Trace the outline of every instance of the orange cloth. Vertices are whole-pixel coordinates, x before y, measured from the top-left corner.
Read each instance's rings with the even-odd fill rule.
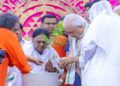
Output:
[[[1,65],[0,63],[0,86],[5,86],[6,78],[7,71],[8,65],[11,66],[15,65],[16,66],[20,69],[23,74],[25,74],[31,71],[31,68],[28,64],[27,59],[22,50],[22,48],[18,40],[16,35],[11,31],[7,29],[3,28],[0,28],[0,47],[1,49],[5,49],[6,53],[7,53],[5,58],[3,60]]]
[[[65,36],[59,35],[60,36],[53,37],[53,41],[52,45],[53,47],[57,52],[60,57],[65,57],[66,55],[65,49],[66,45],[67,39]]]

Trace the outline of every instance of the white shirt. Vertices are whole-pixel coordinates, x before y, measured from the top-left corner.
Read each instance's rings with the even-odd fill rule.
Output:
[[[45,65],[47,61],[48,63],[48,60],[52,60],[50,61],[52,62],[54,67],[58,68],[59,72],[60,70],[62,74],[63,70],[62,70],[58,67],[59,57],[56,51],[51,47],[50,46],[44,49],[42,54],[38,53],[34,47],[32,41],[31,42],[29,46],[28,44],[26,48],[25,46],[24,49],[26,55],[34,57],[39,59],[43,61],[44,63],[44,64],[39,66],[35,64],[30,62],[31,68],[32,66],[32,71],[35,72],[40,72],[38,73],[43,72],[45,72]]]

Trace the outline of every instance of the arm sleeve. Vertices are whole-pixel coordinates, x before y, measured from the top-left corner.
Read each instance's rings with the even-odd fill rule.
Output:
[[[26,57],[19,42],[16,36],[14,35],[8,38],[10,39],[8,41],[7,39],[6,46],[7,51],[6,49],[9,61],[10,64],[13,65],[17,66],[19,69],[23,74],[27,73],[31,71],[31,68],[28,64],[27,58]],[[10,40],[12,41],[9,41]]]
[[[91,43],[85,47],[83,46],[81,49],[81,56],[79,58],[80,62],[79,60],[80,64],[79,62],[80,68],[84,68],[86,64],[93,56],[96,50],[96,45],[93,43]]]
[[[52,48],[51,49],[51,53],[52,57],[55,57],[51,59],[52,62],[54,67],[56,67],[59,71],[59,75],[62,75],[64,71],[64,69],[61,69],[58,65],[60,58],[56,51]]]

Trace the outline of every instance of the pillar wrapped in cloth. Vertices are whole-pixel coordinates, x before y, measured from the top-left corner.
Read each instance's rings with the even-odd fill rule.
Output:
[[[58,81],[59,75],[56,73],[49,73],[46,72],[42,73],[32,73],[23,75],[22,79],[23,78],[22,84],[24,84],[21,86],[58,86]]]

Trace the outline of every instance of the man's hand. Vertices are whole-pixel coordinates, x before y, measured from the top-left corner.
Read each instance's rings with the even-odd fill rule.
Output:
[[[58,63],[60,68],[64,68],[66,66],[70,63],[69,60],[71,60],[67,57],[64,57],[60,59],[59,63]]]
[[[49,61],[45,64],[45,70],[49,72],[54,72],[54,68],[52,63],[53,62]]]
[[[67,65],[72,63],[76,63],[80,60],[79,59],[78,57],[64,57],[62,58],[61,58],[58,64],[59,64],[59,67],[63,68],[67,66]]]

